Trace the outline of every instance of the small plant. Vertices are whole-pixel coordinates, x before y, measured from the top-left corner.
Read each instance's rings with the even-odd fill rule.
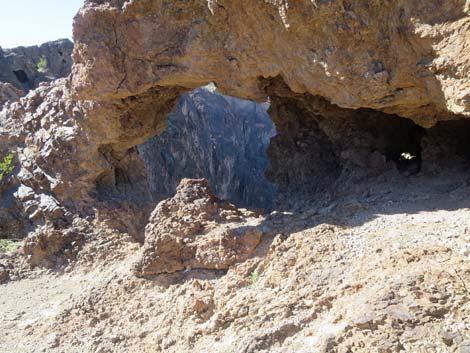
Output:
[[[0,239],[0,252],[11,252],[17,250],[21,245],[21,243],[17,241],[13,241],[8,239]]]
[[[0,182],[2,182],[5,177],[9,174],[13,172],[15,168],[14,163],[13,165],[14,156],[12,153],[8,153],[3,159],[0,163]]]
[[[44,72],[46,71],[48,66],[48,62],[46,58],[43,56],[42,56],[37,64],[37,70],[40,72]]]
[[[250,279],[251,285],[255,285],[257,282],[259,278],[259,275],[257,271],[253,271],[250,275],[249,277]]]

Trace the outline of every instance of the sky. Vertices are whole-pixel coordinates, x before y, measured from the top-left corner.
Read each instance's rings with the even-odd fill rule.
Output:
[[[73,18],[85,0],[0,0],[0,47],[5,48],[10,48],[20,46],[27,46],[41,44],[45,42],[62,38],[68,38],[72,39],[72,28]]]

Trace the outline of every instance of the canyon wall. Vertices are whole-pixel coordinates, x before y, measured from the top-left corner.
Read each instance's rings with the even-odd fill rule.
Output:
[[[203,88],[184,95],[179,102],[175,112],[169,116],[166,130],[162,134],[151,139],[139,146],[139,151],[148,168],[150,189],[155,202],[173,196],[182,178],[206,178],[218,197],[230,201],[240,207],[255,207],[269,209],[273,206],[276,196],[276,187],[265,179],[264,172],[268,165],[266,150],[272,137],[276,134],[274,125],[266,111],[268,106],[221,95]]]

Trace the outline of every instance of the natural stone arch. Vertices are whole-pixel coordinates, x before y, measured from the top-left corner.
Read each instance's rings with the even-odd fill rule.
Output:
[[[94,142],[89,145],[105,157],[108,171],[120,162],[122,153],[159,132],[178,95],[214,80],[223,93],[255,100],[272,99],[320,97],[343,108],[369,108],[409,118],[424,126],[432,126],[437,120],[453,118],[454,113],[468,115],[465,95],[457,100],[446,100],[446,90],[454,89],[469,80],[451,69],[460,58],[456,54],[442,67],[439,54],[450,45],[449,36],[439,36],[443,22],[455,23],[446,27],[457,37],[461,31],[457,23],[469,22],[464,0],[453,0],[444,4],[437,0],[423,5],[420,1],[374,2],[358,0],[315,3],[307,0],[285,3],[262,1],[215,1],[209,8],[206,1],[106,1],[92,0],[87,2],[75,18],[74,33],[76,43],[71,87],[75,99],[90,99],[106,107],[104,114],[94,108],[89,111],[83,125]],[[435,72],[437,67],[449,73],[445,80]],[[98,178],[105,182],[107,172],[103,171]],[[275,77],[280,78],[281,84],[270,84]],[[464,47],[465,39],[456,44]],[[442,5],[446,11],[443,16]]]
[[[111,1],[88,0],[75,19],[74,29],[75,47],[73,72],[69,79],[38,90],[23,103],[7,108],[9,117],[20,117],[30,113],[33,117],[28,124],[20,129],[28,139],[28,150],[24,153],[19,182],[37,192],[52,196],[63,206],[73,210],[93,210],[100,201],[94,192],[97,184],[112,186],[116,171],[122,176],[123,167],[128,165],[129,150],[162,131],[167,116],[181,94],[214,81],[223,93],[254,100],[263,100],[271,95],[273,107],[288,99],[315,111],[315,104],[333,104],[344,109],[365,108],[412,119],[422,126],[431,127],[436,121],[467,116],[469,112],[468,78],[463,73],[468,71],[468,57],[464,51],[469,20],[466,2],[462,0],[421,2],[417,1],[367,1],[363,0],[318,2],[303,0],[292,2],[286,7],[285,2],[217,0],[209,9],[206,1],[162,0]],[[42,140],[43,132],[50,134],[52,142]],[[286,117],[282,115],[273,117],[278,124]],[[58,106],[51,107],[53,100],[60,100]]]
[[[468,78],[451,68],[459,63],[464,66],[459,50],[450,50],[450,35],[440,36],[443,22],[451,23],[446,28],[454,36],[462,35],[462,24],[468,22],[466,2],[462,0],[426,2],[410,1],[387,2],[355,0],[311,4],[310,0],[290,2],[286,14],[290,26],[286,28],[278,10],[286,2],[250,1],[215,1],[209,10],[206,1],[157,1],[141,0],[132,2],[122,1],[106,2],[89,0],[76,17],[74,34],[76,42],[73,82],[75,96],[82,99],[107,100],[139,95],[154,86],[195,88],[213,80],[223,93],[256,100],[267,96],[259,87],[258,77],[271,77],[282,76],[291,91],[324,97],[331,102],[345,108],[370,108],[413,118],[426,126],[452,113],[468,114],[465,89],[454,102],[446,101],[446,92],[452,87],[464,87]],[[447,60],[444,66],[439,54],[447,48]],[[453,43],[462,50],[466,42],[464,38]]]

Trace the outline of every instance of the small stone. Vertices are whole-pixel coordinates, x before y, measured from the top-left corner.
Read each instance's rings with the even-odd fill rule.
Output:
[[[365,312],[359,315],[354,321],[354,325],[360,329],[362,330],[369,329],[373,329],[376,327],[375,322],[377,318],[374,312],[370,311],[371,312]]]
[[[114,334],[114,335],[109,336],[109,341],[110,339],[111,343],[115,344],[121,341],[122,339],[123,338],[119,335]]]
[[[55,348],[59,346],[59,338],[57,334],[56,333],[52,333],[46,336],[46,341],[49,348]]]
[[[297,258],[296,260],[296,255],[292,253],[286,256],[286,262],[288,266],[294,266],[296,262]]]
[[[149,333],[149,331],[144,331],[142,332],[137,336],[142,339],[146,337]]]
[[[388,308],[387,309],[387,313],[388,315],[391,319],[400,323],[408,322],[412,321],[412,317],[406,308],[400,305],[393,305]]]
[[[3,284],[7,282],[9,278],[9,271],[5,269],[0,268],[0,284]]]
[[[447,346],[451,346],[453,343],[454,337],[454,333],[450,330],[445,329],[441,330],[440,334],[443,341]]]
[[[470,341],[463,341],[465,342],[461,343],[459,349],[460,349],[459,353],[470,353]]]

